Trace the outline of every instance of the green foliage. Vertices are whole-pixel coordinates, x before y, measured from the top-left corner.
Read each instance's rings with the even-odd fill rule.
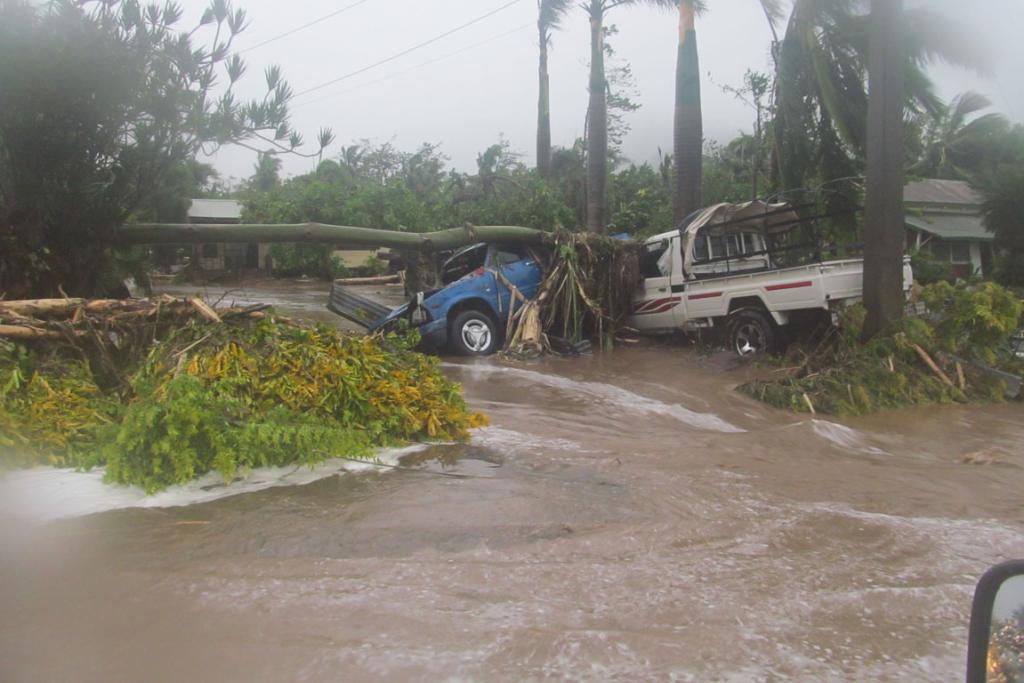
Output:
[[[1024,127],[1018,126],[1014,131],[1017,138],[1015,147],[1018,154],[1016,159],[1001,166],[991,174],[977,177],[975,185],[981,192],[984,200],[982,206],[983,222],[987,230],[995,234],[994,246],[1002,252],[998,256],[995,275],[997,280],[1007,286],[1024,286],[1024,169]]]
[[[57,0],[45,3],[14,1],[0,3],[0,150],[0,289],[12,297],[58,295],[60,288],[72,294],[102,294],[110,279],[117,280],[117,262],[110,256],[116,228],[132,215],[180,213],[181,196],[166,196],[184,165],[191,164],[203,145],[258,142],[278,152],[292,152],[302,144],[301,137],[291,130],[286,107],[293,94],[275,66],[266,71],[266,94],[244,102],[233,92],[246,67],[231,47],[246,24],[245,13],[224,0],[213,0],[194,31],[180,27],[182,12],[176,3],[141,5],[134,0]],[[209,36],[211,43],[199,44],[199,36]]]
[[[932,328],[936,345],[942,350],[966,357],[979,359],[991,363],[996,363],[1007,339],[1019,329],[1024,313],[1024,302],[1011,292],[994,283],[988,282],[970,286],[954,286],[946,282],[939,282],[924,289],[920,297],[927,306],[932,317]]]
[[[930,312],[927,317],[905,319],[899,329],[887,335],[878,335],[865,344],[860,341],[865,312],[861,305],[845,310],[838,332],[802,361],[792,376],[781,380],[755,381],[740,387],[744,393],[776,406],[800,412],[810,410],[809,403],[818,412],[838,414],[860,414],[918,404],[1002,400],[1003,384],[984,374],[967,370],[967,384],[962,390],[956,380],[952,385],[939,378],[922,359],[915,347],[920,347],[953,378],[957,377],[955,366],[942,360],[941,351],[982,361],[1007,371],[1020,373],[1024,367],[1009,351],[1008,339],[1022,322],[1024,303],[1010,292],[992,283],[969,287],[940,282],[926,288],[922,294]]]
[[[97,443],[97,430],[117,417],[120,407],[116,399],[106,395],[97,385],[87,363],[79,359],[42,358],[0,340],[0,456],[0,465],[24,467],[39,464],[62,466],[78,466],[87,464]]]
[[[328,280],[347,276],[347,272],[340,259],[333,255],[333,247],[329,245],[301,243],[293,244],[272,244],[268,252],[274,261],[274,274],[286,277],[308,276]]]
[[[265,320],[248,326],[214,326],[192,323],[152,347],[146,360],[131,372],[131,390],[126,397],[98,388],[85,364],[65,359],[46,363],[15,347],[6,348],[0,362],[0,450],[8,464],[19,466],[38,462],[85,467],[105,464],[107,481],[141,486],[150,493],[215,470],[227,481],[252,468],[271,465],[312,464],[333,456],[363,457],[377,447],[425,439],[460,440],[467,437],[468,429],[485,423],[486,417],[467,410],[458,386],[442,376],[437,359],[411,351],[416,339],[392,335],[388,338],[347,336],[327,327],[305,328]]]
[[[918,282],[925,285],[941,281],[951,281],[953,278],[951,266],[948,262],[937,259],[925,252],[915,251],[911,256],[911,263],[914,279]]]

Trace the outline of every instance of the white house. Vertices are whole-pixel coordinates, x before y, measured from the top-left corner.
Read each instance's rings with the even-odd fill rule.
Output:
[[[980,213],[982,197],[965,182],[952,180],[925,179],[908,183],[903,191],[906,210],[907,248],[912,251],[916,250],[951,264],[952,272],[955,277],[965,278],[975,274],[984,275],[991,273],[994,235],[984,229]]]

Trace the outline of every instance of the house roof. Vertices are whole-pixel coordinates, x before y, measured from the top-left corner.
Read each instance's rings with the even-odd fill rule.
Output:
[[[915,214],[906,214],[905,221],[908,226],[936,236],[944,240],[961,241],[992,241],[995,236],[984,228],[981,217],[977,213],[959,212],[923,212]]]
[[[904,203],[918,205],[940,205],[966,207],[977,207],[983,202],[981,197],[967,182],[952,180],[924,179],[908,183],[904,189]]]
[[[189,221],[198,223],[205,222],[240,222],[242,211],[241,204],[235,200],[225,199],[192,199],[188,214]]]

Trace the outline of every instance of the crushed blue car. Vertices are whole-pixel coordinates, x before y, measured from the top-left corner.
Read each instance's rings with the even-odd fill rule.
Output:
[[[334,283],[327,309],[364,327],[371,332],[387,328],[404,320],[419,331],[423,346],[435,350],[448,350],[463,355],[488,355],[500,349],[503,342],[504,324],[513,297],[507,283],[516,287],[523,296],[530,300],[537,292],[544,277],[537,248],[524,245],[510,245],[479,243],[455,252],[441,267],[442,289],[415,293],[407,303],[392,309],[355,293],[351,288]]]

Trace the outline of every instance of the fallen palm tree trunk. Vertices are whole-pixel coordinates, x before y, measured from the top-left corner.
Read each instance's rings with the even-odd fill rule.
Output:
[[[333,456],[371,458],[374,448],[424,439],[460,440],[487,418],[468,411],[458,388],[441,374],[437,360],[412,351],[415,338],[347,335],[330,328],[301,326],[274,315],[265,305],[214,309],[202,300],[164,297],[147,300],[1,302],[0,307],[0,466],[56,465],[82,467],[105,465],[107,481],[138,485],[151,492],[217,470],[229,482],[238,473],[259,466],[315,463]]]
[[[340,226],[312,222],[290,225],[268,224],[170,224],[156,223],[123,225],[117,232],[117,241],[120,245],[251,242],[272,243],[299,243],[303,242],[392,248],[405,250],[444,251],[484,241],[537,244],[543,241],[547,233],[532,228],[517,226],[467,226],[424,233],[416,233],[348,226]]]

